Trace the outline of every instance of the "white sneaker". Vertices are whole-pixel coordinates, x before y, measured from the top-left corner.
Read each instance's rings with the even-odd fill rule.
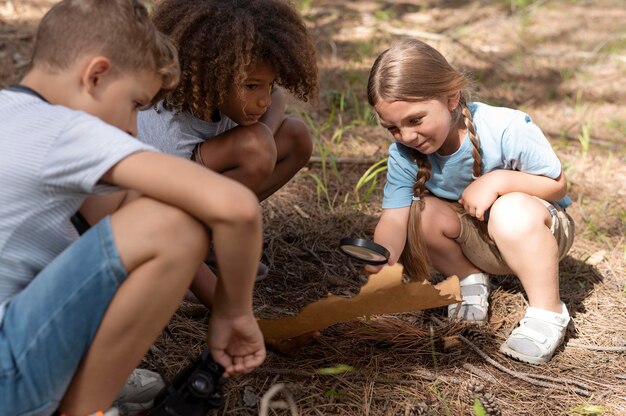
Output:
[[[462,297],[462,303],[453,304],[448,306],[448,317],[451,319],[457,319],[466,322],[481,324],[487,323],[489,303],[488,299],[490,291],[489,275],[483,272],[479,272],[467,276],[460,280],[460,289]]]
[[[166,385],[159,374],[145,369],[135,369],[128,378],[125,385],[122,389],[113,403],[113,406],[119,410],[119,416],[132,416],[144,410],[152,408],[154,399],[157,395]],[[117,413],[110,415],[117,416]]]
[[[504,354],[520,361],[531,364],[542,364],[548,362],[552,357],[555,351],[563,341],[570,318],[566,305],[561,301],[562,309],[562,313],[557,313],[533,307],[529,307],[526,312],[518,327],[514,329],[508,338],[500,347],[500,351]]]

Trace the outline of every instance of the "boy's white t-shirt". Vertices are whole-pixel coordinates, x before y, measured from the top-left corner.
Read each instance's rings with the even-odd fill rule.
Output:
[[[0,94],[0,219],[0,323],[5,303],[29,284],[38,273],[79,236],[69,220],[89,194],[113,192],[120,189],[111,186],[97,185],[102,175],[118,162],[131,154],[141,151],[154,151],[154,148],[133,138],[126,133],[86,113],[50,104],[28,93],[4,90]]]
[[[165,108],[160,101],[156,106],[140,112],[138,118],[138,139],[157,148],[162,152],[190,159],[196,146],[206,140],[229,130],[237,125],[234,121],[222,114],[219,121],[207,122],[197,118],[188,113],[171,111]]]

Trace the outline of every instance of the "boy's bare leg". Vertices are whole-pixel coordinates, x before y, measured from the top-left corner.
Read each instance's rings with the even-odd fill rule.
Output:
[[[61,411],[71,415],[82,415],[108,408],[128,377],[175,311],[208,249],[208,234],[204,226],[182,211],[150,199],[141,198],[124,207],[112,216],[111,223],[117,248],[128,275],[111,302],[93,342],[72,381],[62,402]]]
[[[499,197],[491,208],[489,224],[489,232],[495,242],[504,259],[520,280],[528,297],[530,306],[558,313],[562,313],[559,292],[558,257],[558,248],[556,240],[550,230],[552,219],[546,207],[535,197],[521,193],[512,193]]]
[[[259,200],[263,200],[278,190],[292,178],[309,161],[312,151],[312,139],[307,127],[301,120],[286,117],[273,138],[270,130],[260,123],[250,126],[239,126],[205,141],[201,146],[202,161],[205,166],[211,169],[240,182],[257,194]]]

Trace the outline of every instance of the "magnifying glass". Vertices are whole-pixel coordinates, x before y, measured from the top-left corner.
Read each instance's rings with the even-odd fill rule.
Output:
[[[359,261],[372,265],[382,265],[387,263],[390,255],[389,251],[385,247],[366,239],[351,237],[347,237],[340,240],[339,249],[345,254]]]

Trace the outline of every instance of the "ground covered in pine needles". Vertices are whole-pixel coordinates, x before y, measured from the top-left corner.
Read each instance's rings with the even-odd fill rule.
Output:
[[[513,361],[500,354],[497,349],[523,315],[527,302],[518,280],[512,276],[494,277],[489,325],[479,328],[446,323],[444,308],[404,314],[366,317],[327,328],[316,341],[287,356],[270,352],[264,364],[251,374],[228,381],[224,388],[225,406],[211,414],[236,415],[545,415],[626,414],[626,205],[625,201],[626,165],[626,11],[621,0],[518,0],[332,1],[300,0],[299,5],[317,41],[322,95],[316,107],[293,102],[290,111],[307,119],[316,142],[315,158],[287,186],[261,204],[265,219],[264,262],[270,267],[270,277],[255,286],[255,312],[263,319],[297,314],[300,308],[331,293],[347,297],[355,295],[366,280],[359,265],[348,260],[336,249],[340,238],[351,235],[370,237],[378,218],[384,173],[363,181],[365,170],[385,157],[389,140],[372,119],[365,97],[365,82],[373,58],[395,39],[410,35],[430,42],[476,81],[477,100],[526,110],[547,135],[564,164],[574,205],[568,210],[577,223],[576,242],[561,264],[561,292],[573,318],[565,343],[547,365],[535,367]],[[208,309],[185,302],[141,364],[170,378],[204,347]],[[15,83],[28,60],[35,24],[52,2],[48,0],[0,1],[0,87]]]

